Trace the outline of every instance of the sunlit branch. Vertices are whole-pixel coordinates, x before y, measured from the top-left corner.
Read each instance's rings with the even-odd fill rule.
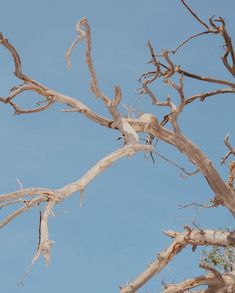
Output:
[[[97,98],[102,98],[102,99],[107,106],[110,102],[109,98],[100,90],[95,70],[92,59],[91,52],[91,39],[90,26],[86,18],[84,17],[78,22],[76,26],[76,30],[78,34],[78,36],[67,51],[66,54],[67,60],[70,60],[70,56],[72,51],[80,39],[85,39],[86,43],[86,63],[87,63],[91,78],[91,82],[90,84],[92,92],[94,93]],[[83,25],[85,27],[85,31],[82,30]]]
[[[154,261],[150,263],[144,271],[126,286],[121,287],[120,293],[132,293],[136,292],[139,288],[143,287],[153,276],[161,271],[180,251],[188,245],[195,246],[201,245],[199,246],[215,245],[225,247],[223,246],[231,245],[231,243],[228,239],[231,232],[208,230],[193,230],[187,226],[184,232],[164,231],[166,235],[174,239],[174,240],[170,246],[160,253]],[[235,247],[235,241],[232,245]],[[166,291],[169,293],[170,291]]]
[[[28,211],[31,207],[45,200],[43,197],[39,196],[38,197],[31,199],[33,200],[24,201],[24,206],[18,209],[14,212],[7,216],[4,220],[0,221],[0,228],[2,228],[15,218],[24,212]],[[16,201],[15,202],[11,202],[9,203],[14,204],[19,203]]]

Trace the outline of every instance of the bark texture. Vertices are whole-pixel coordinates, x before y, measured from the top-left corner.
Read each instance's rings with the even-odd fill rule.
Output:
[[[78,97],[71,97],[54,90],[23,73],[20,57],[15,47],[0,32],[0,44],[11,54],[14,64],[14,73],[21,83],[10,90],[8,96],[0,98],[0,102],[10,106],[16,115],[45,111],[56,103],[67,106],[64,112],[77,112],[97,124],[119,132],[123,142],[123,146],[102,158],[96,163],[79,179],[53,190],[47,188],[37,187],[22,189],[0,195],[0,208],[11,206],[16,207],[14,211],[0,221],[0,228],[5,226],[14,219],[34,206],[44,203],[45,207],[41,214],[39,226],[39,243],[32,261],[32,266],[42,253],[44,257],[46,264],[50,264],[50,254],[53,242],[49,237],[48,219],[52,213],[55,205],[79,190],[81,197],[81,205],[83,200],[85,189],[91,181],[118,160],[126,156],[131,156],[139,152],[149,153],[153,159],[154,150],[153,141],[161,140],[171,145],[184,155],[195,167],[197,171],[190,173],[184,168],[173,162],[175,166],[180,168],[188,176],[200,172],[204,177],[214,195],[208,207],[212,208],[221,205],[235,217],[235,193],[234,189],[235,167],[235,161],[230,161],[228,181],[223,179],[211,161],[202,150],[184,135],[178,122],[178,118],[185,107],[197,100],[202,101],[216,95],[235,94],[235,82],[186,71],[180,66],[174,64],[173,57],[182,47],[187,45],[192,39],[205,35],[213,35],[222,39],[225,49],[221,57],[225,69],[235,78],[235,56],[232,41],[223,18],[214,19],[213,17],[206,21],[202,20],[185,1],[181,0],[182,4],[203,28],[203,31],[193,35],[183,41],[173,50],[164,50],[158,55],[149,41],[148,45],[151,59],[149,63],[153,66],[152,70],[143,74],[139,79],[141,87],[140,94],[145,95],[150,99],[154,107],[163,107],[167,112],[161,120],[152,113],[142,113],[135,118],[126,117],[118,110],[122,99],[122,92],[120,86],[115,86],[113,97],[109,97],[101,90],[93,63],[91,51],[92,46],[90,25],[85,17],[80,20],[76,27],[77,36],[72,44],[66,52],[67,66],[71,66],[71,53],[81,40],[86,44],[85,58],[90,75],[91,90],[97,99],[100,99],[111,115],[111,119],[101,116],[80,101]],[[187,246],[191,246],[194,251],[197,246],[235,247],[235,232],[218,230],[194,229],[187,226],[183,232],[167,231],[163,232],[173,239],[171,245],[159,254],[131,283],[120,287],[120,293],[133,293],[144,286],[152,277],[158,273],[179,253]],[[216,293],[230,293],[235,292],[235,270],[223,274],[203,261],[199,266],[208,272],[205,275],[186,280],[178,284],[166,284],[163,293],[190,292],[196,292],[190,290],[202,285],[207,285],[206,289],[197,292]],[[196,94],[186,97],[183,85],[188,78],[215,86],[214,90]],[[31,108],[24,108],[17,104],[15,98],[26,91],[35,92],[44,98],[43,106],[39,103]],[[157,79],[174,90],[178,98],[178,102],[173,102],[169,95],[165,100],[160,99],[151,89],[151,85]],[[235,155],[235,151],[226,135],[224,142],[229,151],[221,160],[222,163]],[[140,140],[140,133],[145,135],[145,140]]]

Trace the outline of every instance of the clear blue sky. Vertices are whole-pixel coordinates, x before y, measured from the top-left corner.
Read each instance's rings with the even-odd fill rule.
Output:
[[[38,242],[38,208],[33,209],[17,219],[0,231],[0,251],[1,291],[6,293],[73,292],[119,292],[118,286],[124,284],[141,272],[170,241],[160,230],[167,229],[181,230],[183,224],[192,225],[192,220],[203,228],[234,227],[234,219],[223,207],[212,210],[178,209],[177,205],[196,201],[204,204],[213,195],[200,174],[185,180],[180,178],[180,171],[158,158],[155,166],[141,154],[134,157],[122,160],[92,182],[86,189],[84,207],[79,209],[79,194],[75,194],[66,201],[56,207],[55,214],[50,221],[50,238],[55,241],[52,252],[52,262],[47,268],[41,258],[33,268],[23,287],[18,287],[17,283],[32,260]],[[121,86],[125,103],[131,105],[135,103],[138,109],[158,115],[158,109],[152,108],[148,97],[140,97],[135,93],[138,87],[137,78],[144,72],[152,69],[145,64],[150,59],[146,44],[149,39],[157,51],[173,48],[192,33],[200,32],[201,28],[177,0],[125,0],[114,1],[110,0],[22,1],[1,0],[0,30],[14,44],[21,56],[24,72],[33,78],[61,92],[78,98],[99,113],[108,116],[100,101],[93,98],[89,89],[89,79],[84,60],[84,44],[74,51],[72,70],[67,70],[63,55],[75,36],[75,26],[78,20],[84,16],[88,18],[92,31],[94,60],[101,87],[109,96],[113,95],[113,86],[117,84]],[[72,113],[60,113],[60,104],[45,112],[32,115],[13,116],[12,110],[1,103],[0,108],[0,193],[9,192],[18,188],[16,178],[20,179],[24,187],[34,186],[56,188],[77,179],[98,160],[121,145],[116,141],[118,134],[94,124],[78,114]],[[223,142],[224,135],[229,132],[235,145],[234,120],[235,97],[227,96],[213,97],[203,104],[198,102],[184,110],[181,120],[182,129],[196,144],[200,146],[219,168],[222,176],[227,179],[227,167],[219,167],[219,161],[226,151]],[[194,41],[175,58],[175,63],[195,72],[226,78],[231,78],[224,71],[219,57],[222,51],[222,43],[214,37],[203,38],[199,41]],[[153,279],[141,292],[160,292],[162,279],[166,282],[178,281],[201,273],[197,266],[199,256],[186,249],[161,274]],[[215,15],[225,17],[231,35],[235,38],[234,28],[235,18],[234,14],[235,4],[234,0],[188,1],[203,18]],[[17,81],[12,74],[12,61],[6,51],[0,46],[0,95],[4,96]],[[188,166],[187,160],[170,147],[160,142],[158,151],[179,163]],[[205,85],[189,82],[186,91],[188,95],[206,90]],[[20,97],[23,104],[29,104],[33,95],[27,94]],[[159,84],[156,88],[163,98],[168,94]],[[1,217],[6,211],[1,209]]]

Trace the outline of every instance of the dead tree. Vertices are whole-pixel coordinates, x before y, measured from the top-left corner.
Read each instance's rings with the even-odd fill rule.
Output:
[[[202,101],[216,95],[235,94],[235,83],[229,80],[206,76],[185,70],[182,66],[175,65],[173,58],[182,47],[187,45],[190,41],[203,35],[215,35],[223,40],[224,46],[224,51],[221,58],[225,69],[235,78],[235,55],[232,41],[228,32],[223,18],[209,18],[208,22],[203,20],[189,7],[185,1],[181,0],[182,4],[203,28],[203,31],[191,36],[178,45],[175,50],[164,50],[161,54],[157,54],[149,41],[148,45],[150,54],[152,70],[142,75],[139,79],[141,86],[140,94],[145,94],[151,99],[153,106],[165,108],[165,115],[161,120],[152,113],[142,113],[136,119],[123,116],[118,108],[122,98],[122,92],[119,86],[115,87],[113,97],[109,97],[100,89],[91,54],[91,33],[89,23],[85,17],[76,26],[77,37],[65,54],[69,66],[72,51],[79,41],[84,41],[86,45],[86,62],[89,70],[91,90],[97,98],[101,100],[111,115],[111,120],[96,113],[76,98],[64,95],[31,78],[22,71],[21,60],[16,48],[0,33],[0,44],[5,47],[11,55],[14,62],[15,69],[14,73],[21,83],[10,90],[9,95],[5,97],[0,97],[0,102],[10,106],[14,109],[14,113],[18,115],[45,111],[56,103],[68,106],[66,111],[77,112],[99,125],[119,132],[124,145],[119,149],[109,154],[99,161],[80,178],[76,181],[54,190],[46,188],[27,188],[0,195],[0,208],[15,207],[15,211],[0,221],[1,228],[10,223],[11,221],[36,205],[45,204],[44,210],[41,214],[39,229],[39,243],[32,264],[42,255],[48,265],[50,261],[50,253],[53,242],[49,237],[48,219],[52,213],[55,205],[79,190],[82,201],[86,187],[92,180],[116,161],[126,156],[131,156],[138,152],[148,153],[153,157],[154,151],[153,139],[161,140],[175,148],[185,156],[196,168],[196,172],[200,172],[204,177],[214,195],[210,202],[211,208],[221,205],[235,216],[235,193],[234,189],[235,167],[235,161],[230,161],[228,181],[224,181],[208,157],[182,132],[178,119],[184,108],[198,100]],[[134,293],[165,267],[177,254],[187,246],[195,247],[204,246],[235,247],[235,232],[218,230],[194,229],[185,225],[185,232],[165,231],[166,235],[172,238],[172,244],[158,255],[156,259],[138,276],[130,283],[120,288],[120,293]],[[164,293],[188,292],[192,289],[205,284],[207,288],[196,292],[235,292],[235,270],[222,274],[214,268],[203,262],[199,265],[209,273],[205,275],[186,280],[181,283],[165,285]],[[185,96],[184,84],[189,78],[216,86],[214,90],[189,96]],[[23,108],[14,100],[18,95],[26,91],[35,92],[44,98],[44,103],[38,103],[31,108]],[[157,79],[174,90],[179,99],[176,104],[169,95],[165,100],[158,97],[150,87]],[[235,151],[227,135],[224,141],[228,151],[221,161],[223,163],[235,154]],[[141,142],[139,134],[146,134],[146,139]],[[183,169],[188,176],[194,174]]]

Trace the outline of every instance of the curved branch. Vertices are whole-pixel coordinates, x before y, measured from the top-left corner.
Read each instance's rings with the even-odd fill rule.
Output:
[[[41,218],[39,235],[40,243],[30,266],[26,273],[23,277],[21,283],[25,278],[34,264],[42,253],[47,265],[50,263],[50,252],[53,241],[49,240],[48,223],[48,219],[55,204],[62,201],[74,192],[80,191],[81,195],[81,204],[83,199],[84,191],[88,184],[97,176],[108,168],[116,161],[126,156],[131,156],[140,151],[148,152],[152,150],[152,146],[148,145],[130,144],[108,155],[98,162],[76,182],[71,183],[56,190],[53,190],[41,188],[33,188],[23,189],[10,193],[0,195],[0,206],[4,206],[18,203],[18,201],[11,201],[27,196],[32,196],[36,194],[39,196],[28,201],[23,201],[25,205],[8,216],[4,220],[0,222],[0,229],[22,213],[26,211],[36,204],[44,201],[48,202]]]
[[[42,188],[34,187],[33,188],[21,189],[10,193],[0,194],[0,204],[6,201],[10,201],[16,199],[22,198],[23,197],[27,197],[27,196],[31,197],[35,195],[45,195],[46,197],[52,193],[51,189]]]
[[[91,37],[90,26],[85,16],[77,23],[76,28],[76,30],[78,34],[78,36],[74,41],[66,53],[66,58],[68,62],[69,65],[71,65],[70,56],[73,49],[77,44],[78,42],[84,38],[86,42],[86,63],[87,63],[91,78],[91,82],[90,84],[92,92],[94,93],[97,98],[102,98],[102,99],[106,105],[108,105],[110,101],[108,97],[100,90],[93,63],[91,53]],[[83,25],[85,27],[85,31],[82,30]]]
[[[222,275],[217,271],[213,268],[209,267],[207,264],[203,263],[202,262],[199,266],[202,268],[210,271],[210,274],[203,276],[198,277],[191,279],[186,280],[178,284],[171,284],[167,285],[165,290],[161,293],[170,293],[189,292],[188,290],[199,286],[206,285],[208,286],[208,288],[204,290],[200,291],[194,291],[192,292],[209,293],[234,292],[235,288],[235,279],[234,272],[228,273],[226,273]]]
[[[210,30],[209,26],[202,20],[198,17],[196,13],[189,7],[184,0],[181,0],[181,1],[188,11],[192,14],[195,19],[196,17],[196,20],[200,23],[208,30]]]
[[[189,37],[178,45],[179,46],[175,47],[177,48],[171,51],[170,52],[174,54],[187,43],[193,39],[198,37],[204,35],[212,33],[217,34],[215,33],[219,33],[217,31],[207,30],[208,31],[204,31],[193,35]]]
[[[40,112],[45,110],[52,106],[54,101],[52,99],[48,99],[46,105],[40,107],[29,109],[24,109],[19,106],[15,103],[11,101],[8,103],[14,108],[15,112],[15,115],[24,114],[28,114]]]
[[[187,156],[192,163],[197,166],[199,170],[204,176],[209,185],[213,191],[215,195],[214,201],[218,204],[224,205],[235,217],[235,192],[229,188],[229,187],[222,179],[215,168],[212,163],[204,153],[200,149],[181,133],[173,133],[165,129],[158,124],[151,123],[147,129],[152,135],[161,139],[164,141],[173,145],[180,151]]]
[[[229,93],[227,94],[235,93],[235,89],[227,88],[224,89],[220,89],[214,90],[210,92],[198,94],[194,95],[190,97],[185,100],[185,105],[186,105],[192,102],[197,99],[201,100],[199,101],[204,101],[207,97],[223,94]]]
[[[223,181],[209,160],[201,151],[201,150],[179,132],[173,133],[165,129],[155,121],[141,121],[141,119],[135,121],[122,118],[123,120],[122,124],[127,122],[128,129],[134,133],[139,131],[148,132],[152,135],[161,139],[164,141],[173,145],[187,156],[197,167],[205,177],[214,192],[216,197],[214,201],[225,206],[235,215],[235,209],[234,194]],[[100,116],[93,112],[79,101],[73,98],[63,95],[38,84],[32,83],[37,89],[41,88],[40,93],[45,95],[46,97],[50,97],[55,101],[66,104],[73,108],[73,110],[76,109],[90,119],[104,126],[111,128],[117,128],[113,121],[110,121]],[[230,85],[233,88],[235,88],[235,84],[221,80],[209,78],[204,78],[200,76],[190,74],[180,69],[179,67],[175,68],[168,56],[168,52],[163,52],[163,56],[167,62],[170,68],[166,70],[165,78],[167,78],[174,73],[175,69],[177,72],[187,76],[187,74],[195,78],[211,82]],[[90,38],[89,40],[90,33],[88,24],[86,19],[84,19],[78,24],[78,28],[85,24],[87,38],[88,62],[92,62],[90,55]],[[8,47],[8,42],[3,39],[1,40],[12,53],[15,59],[16,67],[20,67],[20,60],[16,51],[12,46]],[[97,85],[95,81],[92,82]]]
[[[39,83],[33,80],[27,76],[28,75],[23,74],[22,70],[21,61],[18,53],[14,47],[9,43],[8,39],[4,38],[3,34],[1,32],[0,34],[0,44],[1,44],[11,53],[14,63],[15,67],[15,71],[14,73],[17,77],[25,82],[31,83],[42,88],[43,90],[43,86]]]
[[[206,77],[192,73],[186,71],[182,69],[181,68],[180,66],[176,66],[175,71],[179,73],[179,74],[183,74],[185,76],[195,79],[200,80],[206,82],[219,84],[228,86],[234,89],[235,89],[235,83],[230,82],[225,80],[213,78],[211,77]]]
[[[129,145],[122,147],[124,148],[119,149],[108,155],[101,160],[97,162],[94,166],[77,181],[69,184],[61,188],[56,190],[56,193],[60,195],[60,197],[64,198],[69,196],[71,194],[78,191],[83,192],[88,184],[98,175],[108,168],[110,166],[116,161],[126,156],[131,156],[140,151],[144,151],[144,152],[153,150],[151,146],[145,145],[135,144],[137,145]]]
[[[170,246],[159,254],[153,262],[149,264],[145,271],[141,273],[138,277],[126,286],[121,288],[120,293],[133,293],[146,284],[154,275],[162,270],[186,245],[193,245],[191,246],[200,245],[209,245],[226,246],[230,244],[229,240],[230,232],[221,231],[205,230],[193,230],[187,227],[185,232],[181,232],[167,231],[163,232],[167,235],[175,239]],[[209,281],[204,279],[203,279],[200,281]],[[232,246],[235,247],[235,241]],[[173,292],[179,292],[177,291],[172,291]],[[166,291],[170,293],[171,291]]]
[[[232,146],[229,141],[229,134],[227,134],[224,139],[224,143],[229,150],[229,151],[221,160],[221,164],[224,164],[227,159],[230,155],[234,155],[235,157],[235,150]]]
[[[186,290],[188,290],[199,286],[206,285],[214,284],[212,283],[215,281],[215,277],[212,275],[209,275],[205,276],[201,276],[194,278],[186,280],[178,284],[169,284],[165,287],[167,288],[161,293],[173,293],[186,292],[190,292]],[[207,291],[203,291],[201,292],[205,292]],[[194,290],[193,292],[195,292]]]
[[[24,203],[25,205],[9,215],[2,221],[0,221],[0,228],[2,228],[6,225],[12,220],[24,212],[28,211],[31,207],[35,205],[40,203],[41,202],[46,200],[42,197],[40,196],[28,201],[24,201]],[[13,202],[12,204],[14,204]]]
[[[224,40],[225,53],[224,54],[221,58],[226,69],[231,73],[234,78],[235,76],[235,55],[231,38],[228,33],[225,26],[225,22],[223,18],[219,17],[219,18],[214,20],[213,17],[209,19],[210,21],[211,26],[214,27],[217,32],[221,34]],[[228,58],[229,56],[231,57],[232,65],[229,64]],[[222,24],[219,26],[216,25],[215,22]]]

